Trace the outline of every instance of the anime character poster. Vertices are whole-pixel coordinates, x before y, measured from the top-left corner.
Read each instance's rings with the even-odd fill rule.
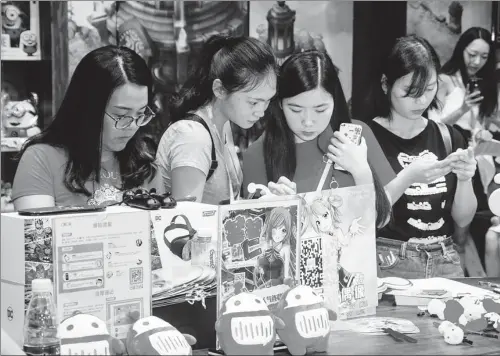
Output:
[[[256,293],[264,299],[270,309],[276,306],[283,292],[290,288],[285,283],[285,279],[290,278],[298,281],[299,275],[298,265],[300,253],[300,246],[297,228],[299,224],[300,212],[299,206],[301,202],[296,198],[284,198],[279,200],[246,201],[231,205],[220,206],[219,215],[219,225],[220,229],[219,246],[222,256],[219,260],[218,277],[218,311],[222,307],[223,303],[234,294],[234,285],[238,282],[243,282],[245,291]]]
[[[374,314],[378,301],[376,290],[377,284],[375,235],[375,193],[372,185],[365,185],[333,189],[324,191],[301,194],[302,204],[300,278],[301,284],[308,285],[314,288],[318,294],[323,295],[326,305],[337,313],[341,319],[347,319],[355,317]]]

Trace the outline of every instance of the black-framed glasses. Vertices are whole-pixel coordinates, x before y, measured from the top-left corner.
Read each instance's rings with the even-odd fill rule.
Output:
[[[144,126],[150,122],[156,115],[152,109],[146,106],[145,112],[135,117],[124,115],[117,117],[115,117],[106,112],[104,113],[108,116],[115,122],[115,127],[118,129],[123,129],[127,128],[135,121],[136,125],[140,127],[140,126]]]

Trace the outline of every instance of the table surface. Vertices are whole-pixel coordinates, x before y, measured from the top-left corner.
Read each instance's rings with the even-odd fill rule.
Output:
[[[397,342],[391,337],[387,335],[379,336],[366,335],[350,331],[338,330],[331,333],[327,355],[443,355],[500,355],[500,339],[488,338],[476,335],[468,335],[467,338],[473,342],[473,346],[465,345],[451,345],[447,344],[432,323],[440,320],[427,316],[417,317],[418,308],[414,306],[393,306],[393,302],[384,298],[379,304],[376,316],[395,317],[411,320],[420,329],[420,333],[409,335],[419,341],[417,343]],[[478,286],[478,281],[482,280],[496,283],[500,283],[500,278],[465,278],[456,280],[471,285]],[[206,355],[208,350],[194,350],[193,355]],[[286,355],[287,353],[275,353]]]

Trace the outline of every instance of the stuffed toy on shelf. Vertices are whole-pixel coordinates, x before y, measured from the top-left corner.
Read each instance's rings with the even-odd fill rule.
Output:
[[[134,323],[127,336],[126,347],[128,355],[172,355],[183,356],[192,355],[192,345],[196,344],[196,339],[190,335],[181,333],[169,323],[155,316],[150,316],[138,320]]]
[[[106,323],[93,315],[76,312],[71,316],[62,321],[58,327],[58,336],[61,341],[61,355],[125,355],[125,347],[122,341],[110,335],[107,329]]]
[[[29,99],[21,101],[7,101],[4,105],[2,115],[2,120],[4,135],[6,137],[30,137],[41,132],[40,128],[37,126],[38,122],[38,96],[34,93],[32,93]]]
[[[276,330],[284,327],[283,321],[272,314],[266,304],[262,297],[243,290],[243,283],[234,283],[235,294],[226,300],[222,306],[219,318],[216,322],[215,328],[220,344],[221,348],[225,355],[274,355],[274,346],[276,339]]]
[[[291,286],[282,296],[277,308],[275,315],[285,323],[285,327],[277,331],[279,338],[287,347],[291,355],[296,356],[302,355],[313,352],[326,352],[328,347],[328,341],[331,329],[330,322],[337,320],[337,316],[335,312],[325,307],[323,299],[320,295],[316,294],[311,287],[303,285],[295,285],[287,278],[286,283]]]

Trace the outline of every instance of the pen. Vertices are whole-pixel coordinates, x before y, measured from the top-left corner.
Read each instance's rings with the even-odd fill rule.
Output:
[[[490,282],[486,281],[479,281],[478,283],[479,285],[491,287],[496,288],[500,288],[500,284]]]

